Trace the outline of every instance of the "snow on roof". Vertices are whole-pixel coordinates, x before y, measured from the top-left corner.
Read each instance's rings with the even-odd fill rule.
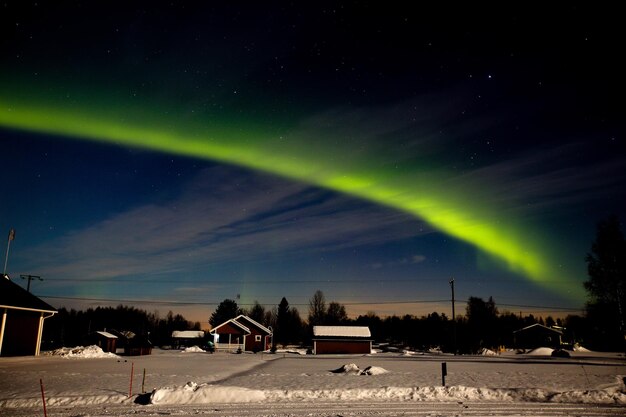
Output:
[[[112,339],[117,339],[118,337],[108,332],[104,331],[96,331],[96,333],[101,335],[107,338]]]
[[[313,335],[316,337],[322,336],[331,337],[371,337],[370,329],[366,326],[313,326]]]
[[[187,330],[185,331],[173,331],[172,333],[172,337],[175,338],[203,338],[204,336],[204,332],[200,330],[201,331],[195,330]]]

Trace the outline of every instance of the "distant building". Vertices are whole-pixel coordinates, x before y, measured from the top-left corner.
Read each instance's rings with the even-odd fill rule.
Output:
[[[559,348],[562,344],[562,339],[563,333],[560,329],[551,328],[537,323],[513,332],[514,342],[515,348],[522,349],[532,349],[540,347],[544,347]]]
[[[147,336],[140,335],[136,335],[131,332],[126,332],[126,337],[124,349],[124,354],[128,356],[142,356],[151,354],[153,345]]]
[[[236,350],[255,352],[262,351],[270,349],[271,345],[272,330],[264,326],[252,319],[244,315],[240,315],[217,326],[209,332],[213,335],[215,350],[221,350],[238,351]]]
[[[313,354],[371,354],[372,344],[371,332],[367,326],[313,326]]]
[[[118,337],[111,333],[104,331],[97,331],[87,335],[86,340],[87,344],[91,345],[95,345],[101,348],[105,352],[116,353]]]
[[[185,331],[173,331],[171,336],[172,338],[172,344],[174,348],[186,347],[197,346],[202,346],[205,335],[204,331],[198,330],[187,330]]]

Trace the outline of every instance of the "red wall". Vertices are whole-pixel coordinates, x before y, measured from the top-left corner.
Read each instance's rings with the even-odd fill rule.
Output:
[[[332,340],[315,340],[315,354],[367,354],[371,353],[371,341],[354,341]]]
[[[8,310],[4,337],[2,349],[2,356],[27,356],[36,354],[36,348],[39,326],[40,313],[18,310]]]

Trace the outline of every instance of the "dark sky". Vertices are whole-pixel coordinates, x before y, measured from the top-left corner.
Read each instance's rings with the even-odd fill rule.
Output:
[[[380,314],[423,314],[437,310],[449,314],[450,278],[455,277],[458,300],[493,296],[500,309],[558,315],[581,309],[584,303],[585,257],[594,236],[596,223],[613,213],[625,218],[624,90],[623,27],[616,8],[585,3],[483,5],[447,3],[437,6],[359,2],[279,5],[224,2],[149,3],[5,1],[0,7],[0,149],[4,164],[0,230],[17,229],[6,271],[17,281],[20,274],[40,275],[45,281],[33,283],[33,291],[55,306],[79,307],[128,303],[145,308],[180,311],[195,320],[206,320],[217,302],[238,297],[243,306],[257,300],[271,308],[284,296],[305,314],[307,301],[318,288],[330,299],[345,303],[352,316],[372,310]]]

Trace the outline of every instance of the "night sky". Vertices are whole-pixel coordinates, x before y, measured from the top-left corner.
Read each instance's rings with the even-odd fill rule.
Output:
[[[347,2],[281,5],[229,2],[148,2],[144,6],[101,2],[42,2],[4,1],[0,6],[0,153],[2,158],[0,234],[15,229],[6,272],[24,287],[20,274],[40,275],[45,281],[32,281],[31,291],[56,307],[80,308],[125,304],[165,314],[169,309],[205,324],[218,302],[231,297],[244,307],[257,300],[271,309],[283,296],[306,317],[308,299],[320,288],[328,299],[344,303],[351,317],[373,311],[380,315],[451,313],[449,280],[454,277],[458,313],[469,296],[493,297],[500,310],[558,316],[581,312],[585,302],[586,259],[599,221],[614,213],[626,219],[626,149],[624,134],[623,24],[616,8],[567,3],[488,6],[448,3],[435,7],[391,3]]]

